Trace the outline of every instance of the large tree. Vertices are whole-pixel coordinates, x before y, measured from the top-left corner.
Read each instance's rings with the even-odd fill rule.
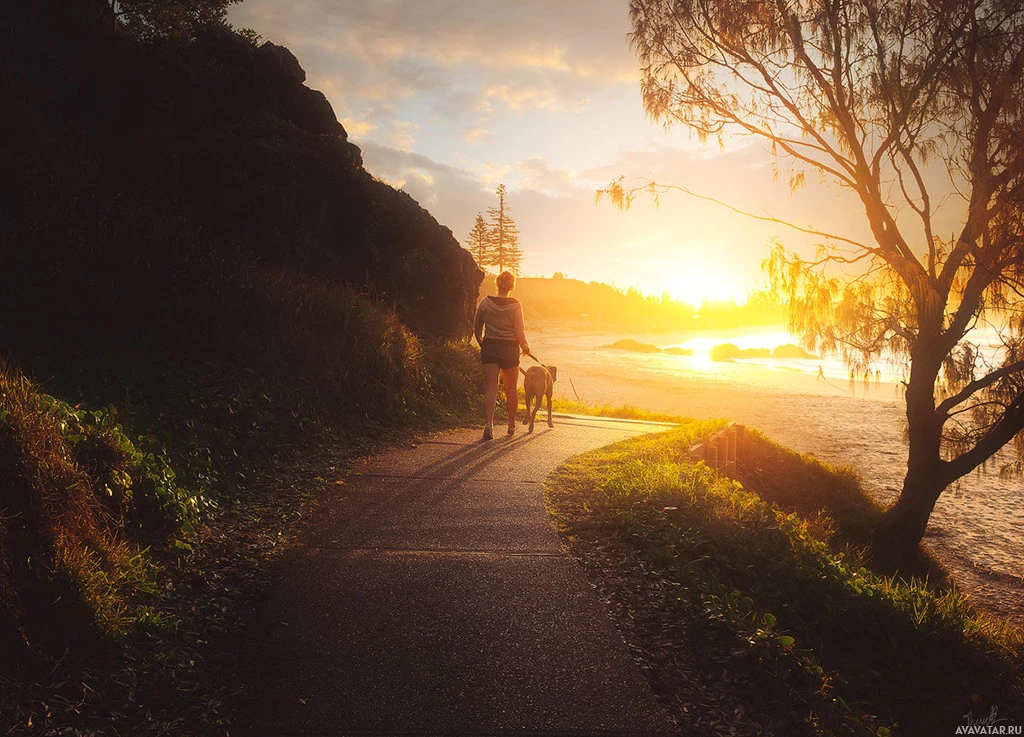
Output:
[[[522,253],[518,228],[510,214],[506,198],[507,191],[504,184],[499,184],[496,190],[499,199],[497,206],[488,209],[488,214],[491,219],[491,247],[490,264],[497,266],[499,272],[508,270],[517,275],[521,272]]]
[[[792,166],[791,185],[798,189],[811,171],[857,195],[871,236],[862,242],[850,234],[822,234],[818,256],[806,259],[777,247],[767,262],[769,273],[790,299],[792,327],[812,345],[841,353],[851,364],[864,364],[887,354],[906,360],[905,394],[909,456],[903,488],[876,535],[876,548],[901,559],[914,553],[941,492],[1015,440],[1019,468],[1024,424],[1024,134],[1024,9],[1013,0],[631,0],[632,42],[641,64],[643,103],[653,119],[692,128],[702,139],[723,137],[734,131],[762,139],[779,158]],[[975,343],[972,329],[981,323],[998,329],[1003,344],[995,359]],[[632,192],[616,182],[610,194],[627,201]]]

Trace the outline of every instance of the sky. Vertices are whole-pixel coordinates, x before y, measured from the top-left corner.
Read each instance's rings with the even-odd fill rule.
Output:
[[[657,205],[643,196],[624,212],[604,200],[595,204],[595,192],[620,177],[636,185],[646,180],[687,187],[751,212],[780,217],[802,225],[864,238],[863,216],[848,195],[817,181],[791,195],[785,177],[775,178],[772,158],[760,143],[743,137],[702,145],[684,129],[665,129],[647,118],[640,99],[638,63],[628,44],[628,0],[254,0],[246,0],[230,10],[229,21],[291,49],[307,73],[306,85],[324,92],[352,140],[361,148],[367,171],[410,194],[464,244],[477,214],[496,204],[495,187],[504,182],[510,213],[520,229],[524,276],[564,275],[697,303],[704,299],[740,299],[765,281],[759,266],[773,237],[806,254],[814,247],[809,238],[778,225],[745,218],[715,204],[674,193],[665,194]]]

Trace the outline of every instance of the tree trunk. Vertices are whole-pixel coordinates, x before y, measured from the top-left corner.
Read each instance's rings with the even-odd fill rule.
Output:
[[[946,487],[941,468],[941,460],[936,457],[935,463],[908,470],[901,493],[898,499],[886,512],[873,540],[873,551],[878,562],[900,568],[911,566],[917,558],[918,550],[936,501]]]
[[[900,567],[911,565],[917,558],[918,546],[923,537],[936,501],[948,484],[941,452],[942,419],[935,408],[934,389],[942,359],[934,348],[914,351],[911,366],[911,375],[906,394],[909,451],[907,471],[901,493],[896,502],[887,510],[875,535],[872,548],[878,561]],[[934,345],[933,341],[921,341],[924,346]]]

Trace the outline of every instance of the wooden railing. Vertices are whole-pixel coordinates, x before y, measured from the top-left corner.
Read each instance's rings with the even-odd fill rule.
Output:
[[[737,461],[745,452],[747,435],[745,426],[729,423],[726,427],[689,449],[690,456],[695,460],[702,460],[710,467],[718,469],[728,474],[735,473]]]

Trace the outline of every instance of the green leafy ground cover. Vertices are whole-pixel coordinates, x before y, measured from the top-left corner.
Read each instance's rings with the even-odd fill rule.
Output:
[[[739,473],[748,486],[686,458],[686,450],[721,424],[691,421],[670,432],[634,439],[572,459],[549,479],[547,499],[562,536],[591,577],[661,699],[683,730],[694,734],[861,735],[951,735],[967,714],[988,715],[992,706],[1011,724],[1024,719],[1021,634],[1009,625],[977,615],[956,588],[876,572],[861,545],[879,512],[848,470],[829,467],[787,451],[758,436],[750,437]]]

